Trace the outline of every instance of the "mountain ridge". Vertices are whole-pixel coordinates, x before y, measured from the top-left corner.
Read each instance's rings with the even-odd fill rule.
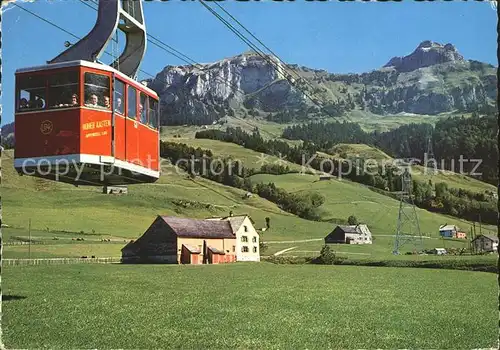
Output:
[[[161,103],[161,125],[204,125],[213,124],[227,116],[235,116],[253,118],[259,116],[275,122],[301,121],[334,116],[341,117],[350,110],[358,110],[380,115],[404,113],[434,115],[444,113],[495,112],[497,78],[495,66],[474,60],[466,60],[451,43],[444,44],[426,40],[420,43],[413,52],[405,56],[391,58],[384,66],[364,73],[330,73],[323,69],[316,69],[294,64],[283,64],[273,55],[264,55],[265,59],[255,52],[249,51],[213,62],[197,65],[167,65],[152,79],[146,79],[147,84],[160,95]],[[2,136],[8,138],[12,128],[5,124]],[[297,74],[290,74],[290,70],[294,70]]]

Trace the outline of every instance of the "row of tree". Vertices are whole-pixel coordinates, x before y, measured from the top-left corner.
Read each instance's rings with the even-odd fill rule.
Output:
[[[338,143],[362,143],[376,147],[396,158],[417,158],[424,162],[429,158],[429,139],[431,144],[439,169],[465,173],[480,180],[496,185],[498,181],[498,143],[497,138],[498,128],[497,117],[492,114],[483,116],[473,113],[472,117],[467,118],[463,117],[443,118],[437,121],[435,127],[426,123],[404,125],[386,132],[377,132],[367,133],[356,123],[341,122],[325,123],[310,123],[288,127],[283,132],[283,138],[295,140],[306,140],[315,144],[322,150],[327,150]]]
[[[211,151],[191,147],[185,144],[161,141],[160,148],[161,157],[168,159],[174,164],[187,172],[192,177],[200,176],[225,185],[242,189],[256,194],[275,203],[282,209],[305,219],[312,220],[319,220],[320,216],[317,209],[323,204],[325,198],[321,195],[317,193],[307,193],[303,194],[289,193],[281,188],[277,188],[274,183],[267,183],[260,182],[255,184],[247,177],[256,172],[252,169],[246,168],[240,163],[229,158],[221,159],[214,157]],[[288,169],[278,165],[270,167],[262,167],[260,172],[264,172],[268,170],[272,173],[282,173]]]
[[[219,130],[205,130],[196,133],[196,138],[206,138],[235,143],[258,152],[285,157],[288,161],[302,165],[306,168],[310,168],[378,189],[380,193],[393,196],[391,192],[400,191],[402,187],[401,178],[402,168],[394,164],[370,164],[363,159],[347,160],[317,155],[323,148],[314,143],[306,141],[301,145],[291,146],[286,142],[275,140],[264,140],[256,129],[250,134],[239,128],[227,128],[226,132]],[[434,183],[413,180],[412,192],[416,205],[422,208],[471,220],[476,220],[480,212],[485,223],[495,224],[497,220],[497,210],[495,202],[487,193],[480,193],[459,189],[450,188],[444,183],[432,184]]]

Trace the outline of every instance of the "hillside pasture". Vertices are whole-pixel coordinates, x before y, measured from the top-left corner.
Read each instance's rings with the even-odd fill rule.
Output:
[[[215,157],[220,158],[226,158],[230,157],[233,161],[238,161],[248,168],[259,170],[263,164],[279,164],[288,166],[290,170],[300,172],[302,169],[301,165],[289,162],[285,159],[281,160],[278,157],[265,154],[248,149],[236,144],[232,143],[215,140],[207,139],[181,138],[165,138],[164,141],[183,143],[195,148],[199,147],[203,149],[211,150]]]
[[[319,176],[304,174],[289,174],[279,175],[259,174],[251,177],[252,182],[274,183],[278,187],[294,193],[304,193],[313,191],[322,194],[326,200],[320,208],[322,221],[329,221],[333,224],[347,220],[349,216],[354,215],[359,221],[367,224],[374,235],[392,235],[396,233],[399,207],[399,201],[384,195],[379,194],[364,186],[343,179],[339,179],[335,177],[330,180],[320,180]],[[454,223],[466,231],[471,227],[472,223],[456,218],[430,212],[416,207],[421,233],[430,237],[437,237],[439,225]],[[495,226],[483,226],[484,231],[494,233]]]
[[[309,238],[311,222],[297,217],[278,208],[275,204],[257,196],[245,199],[245,191],[222,185],[199,177],[191,179],[183,172],[171,166],[165,166],[165,171],[157,183],[129,186],[127,195],[102,195],[102,189],[94,187],[76,187],[61,183],[37,179],[29,176],[18,176],[12,166],[12,151],[2,152],[3,191],[2,195],[3,213],[3,223],[9,227],[3,229],[6,234],[6,241],[28,240],[30,235],[29,228],[31,220],[31,239],[43,241],[43,245],[33,244],[31,248],[32,257],[44,257],[115,256],[128,240],[140,237],[158,215],[168,215],[184,217],[205,218],[216,216],[247,214],[251,216],[258,230],[266,225],[265,217],[270,217],[271,229],[265,232],[265,238],[282,240],[288,238],[304,239]],[[7,258],[28,257],[28,245],[8,245],[3,248]],[[328,223],[314,223],[321,234],[332,226]],[[109,239],[115,243],[116,247],[109,242],[101,243],[100,239]],[[75,242],[73,238],[85,238],[84,242]]]

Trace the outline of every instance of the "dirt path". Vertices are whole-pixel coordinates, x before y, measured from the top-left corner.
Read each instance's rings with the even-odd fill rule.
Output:
[[[316,241],[320,241],[324,239],[325,238],[317,238],[313,239],[298,240],[290,241],[267,241],[262,243],[271,244],[283,244],[296,243],[300,243]]]
[[[294,249],[298,247],[290,247],[292,248],[288,248],[280,251],[273,254],[274,256],[278,256],[286,252]]]

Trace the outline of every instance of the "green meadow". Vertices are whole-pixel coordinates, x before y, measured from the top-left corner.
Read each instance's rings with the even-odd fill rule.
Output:
[[[3,341],[7,348],[159,348],[208,349],[310,349],[411,348],[462,349],[495,347],[498,340],[497,282],[495,274],[479,272],[383,267],[289,265],[278,265],[263,262],[197,266],[94,264],[9,267],[4,269],[2,278],[3,296],[2,319]]]

